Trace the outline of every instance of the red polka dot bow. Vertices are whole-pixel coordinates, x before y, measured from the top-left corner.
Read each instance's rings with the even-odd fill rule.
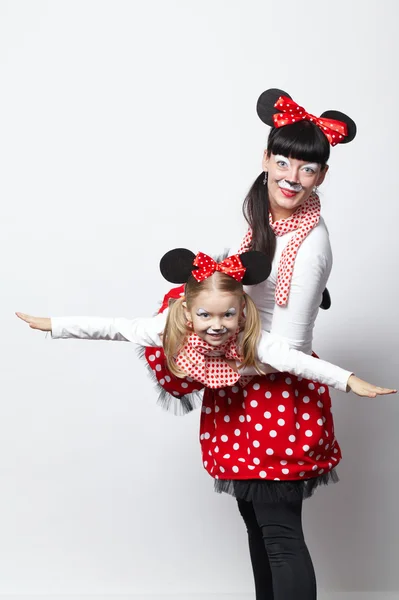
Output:
[[[297,104],[291,99],[285,96],[280,96],[274,106],[281,112],[273,115],[273,119],[274,123],[277,128],[303,120],[307,120],[312,122],[320,128],[323,132],[332,146],[334,146],[342,141],[348,134],[346,123],[337,120],[321,117],[317,117],[309,113],[302,107]]]
[[[232,277],[236,280],[240,282],[244,277],[246,270],[241,261],[239,256],[235,255],[228,257],[220,263],[218,263],[209,256],[201,252],[196,255],[193,265],[199,268],[193,270],[192,274],[197,281],[200,282],[211,276],[216,271],[222,272]]]

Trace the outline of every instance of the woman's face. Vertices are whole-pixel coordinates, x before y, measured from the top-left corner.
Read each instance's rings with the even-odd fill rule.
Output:
[[[265,150],[263,162],[263,169],[268,172],[268,190],[270,207],[274,220],[277,218],[287,218],[300,206],[308,199],[312,192],[314,187],[319,185],[323,182],[328,169],[327,164],[322,171],[320,164],[312,162],[300,160],[273,154],[268,155]]]
[[[226,342],[237,333],[244,300],[235,294],[213,290],[203,290],[193,301],[192,305],[189,310],[186,308],[185,313],[187,321],[191,322],[193,330],[199,337],[213,346],[218,347]]]

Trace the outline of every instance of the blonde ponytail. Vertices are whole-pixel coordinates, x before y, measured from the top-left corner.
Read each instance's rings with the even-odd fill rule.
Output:
[[[258,311],[252,299],[248,294],[244,293],[245,311],[245,322],[240,345],[243,358],[241,365],[243,367],[255,367],[259,374],[263,374],[261,367],[261,364],[257,358],[257,345],[259,341],[261,332],[261,323]]]
[[[183,297],[170,302],[168,314],[163,336],[163,346],[168,368],[172,374],[180,378],[187,375],[177,367],[174,358],[181,350],[186,340],[188,334],[187,323],[184,313],[183,303],[186,299]]]

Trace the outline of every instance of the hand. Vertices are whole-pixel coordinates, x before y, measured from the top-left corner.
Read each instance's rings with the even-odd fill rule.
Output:
[[[16,316],[22,320],[29,324],[30,328],[39,330],[44,331],[51,331],[51,318],[45,318],[35,317],[18,312],[16,312]]]
[[[391,389],[379,387],[362,380],[354,375],[351,375],[348,380],[348,385],[351,390],[356,394],[360,396],[373,397],[373,398],[379,395],[383,395],[395,393],[398,391],[395,389]]]

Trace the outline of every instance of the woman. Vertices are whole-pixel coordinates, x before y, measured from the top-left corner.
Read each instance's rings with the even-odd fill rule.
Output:
[[[332,266],[332,256],[328,232],[320,213],[320,204],[316,190],[327,174],[330,144],[349,142],[355,137],[356,127],[353,121],[341,113],[333,112],[325,113],[318,119],[296,105],[284,91],[268,89],[259,99],[257,108],[260,118],[272,127],[263,159],[263,172],[256,180],[244,202],[244,213],[250,226],[240,251],[250,248],[265,251],[272,260],[272,271],[268,280],[248,291],[261,314],[263,328],[288,341],[291,347],[310,354],[312,350],[313,328],[323,294]],[[324,472],[320,469],[314,471],[315,476],[302,483],[290,479],[292,468],[285,481],[276,481],[272,484],[270,497],[256,498],[254,491],[238,499],[238,506],[247,528],[256,589],[256,600],[272,599],[277,600],[311,600],[316,598],[316,584],[312,562],[303,537],[301,518],[302,498],[311,494],[317,484],[335,480],[333,468]],[[291,408],[300,410],[299,402],[306,407],[321,401],[318,388],[293,380],[294,400]],[[267,388],[277,404],[284,393],[286,378],[279,374],[267,383]],[[310,444],[304,444],[302,449],[296,449],[295,457],[299,464],[318,451]],[[336,442],[329,464],[336,465],[341,457],[339,447]],[[322,400],[324,407],[331,406],[328,391],[324,391]],[[335,435],[331,418],[331,434]],[[306,424],[303,418],[297,425]],[[329,123],[330,118],[340,122]],[[273,494],[280,499],[277,504]]]

